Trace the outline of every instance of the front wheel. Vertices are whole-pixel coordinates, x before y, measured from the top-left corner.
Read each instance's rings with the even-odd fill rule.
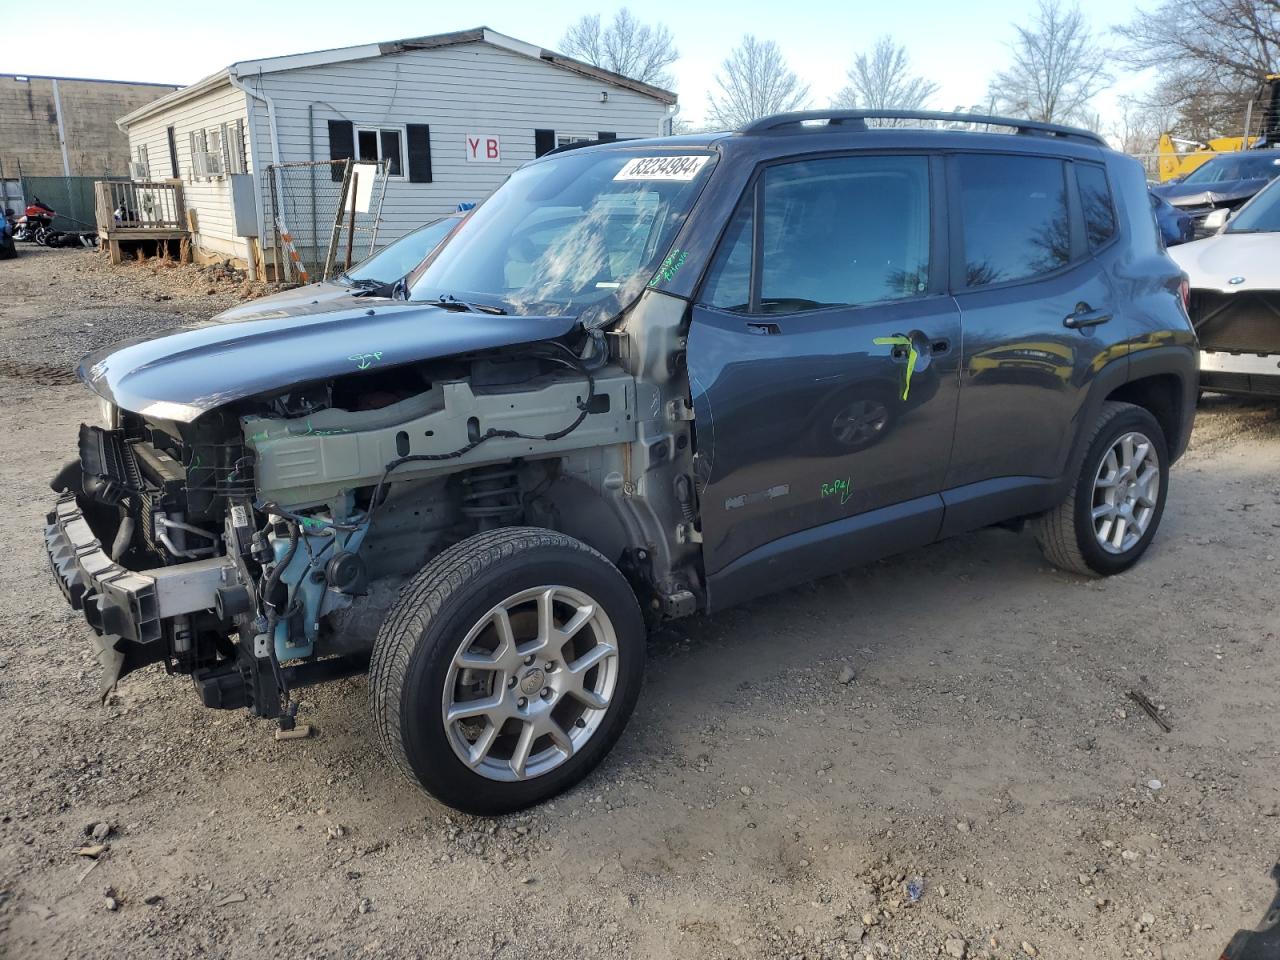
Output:
[[[582,779],[613,746],[635,705],[643,673],[645,628],[635,596],[621,573],[600,554],[573,538],[539,528],[510,528],[477,535],[441,553],[406,586],[376,639],[370,673],[373,714],[384,750],[402,772],[444,803],[472,814],[493,815],[519,809],[557,794]]]
[[[1167,495],[1169,459],[1165,436],[1156,418],[1146,409],[1127,403],[1107,401],[1096,423],[1075,486],[1065,501],[1036,520],[1034,533],[1047,559],[1062,569],[1086,575],[1112,575],[1132,567],[1147,549],[1160,523]]]

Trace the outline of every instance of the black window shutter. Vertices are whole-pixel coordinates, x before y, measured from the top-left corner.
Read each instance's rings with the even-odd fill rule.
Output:
[[[433,181],[432,170],[430,136],[430,126],[425,124],[409,124],[406,125],[409,181],[413,183],[429,183]]]
[[[613,141],[617,139],[617,135],[616,132],[606,131],[599,131],[596,138],[600,141]]]
[[[535,129],[534,133],[535,139],[535,157],[541,157],[555,148],[556,142],[555,130],[550,129]]]
[[[167,126],[167,136],[171,173],[172,178],[178,179],[180,175],[177,154],[175,126]]]
[[[348,121],[340,120],[328,120],[329,154],[331,160],[345,160],[354,158],[354,124]],[[336,164],[331,167],[331,179],[336,182],[341,182],[343,178],[343,168]]]

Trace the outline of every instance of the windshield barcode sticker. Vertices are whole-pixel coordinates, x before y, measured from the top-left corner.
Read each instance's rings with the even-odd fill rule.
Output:
[[[674,156],[642,157],[629,160],[614,177],[614,181],[688,181],[693,179],[705,164],[709,157],[703,156]]]

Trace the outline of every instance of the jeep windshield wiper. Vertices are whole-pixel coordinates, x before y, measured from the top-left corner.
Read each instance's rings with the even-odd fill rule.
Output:
[[[436,306],[446,309],[452,309],[465,312],[484,313],[499,315],[506,315],[507,311],[501,307],[489,304],[482,304],[461,300],[448,294],[426,299],[417,302]]]

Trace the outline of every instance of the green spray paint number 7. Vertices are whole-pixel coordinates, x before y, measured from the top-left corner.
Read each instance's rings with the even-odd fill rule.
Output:
[[[909,337],[900,335],[875,338],[873,342],[877,345],[889,345],[895,347],[906,347],[908,352],[904,384],[901,398],[905,401],[908,397],[912,376],[919,356],[912,341]]]

